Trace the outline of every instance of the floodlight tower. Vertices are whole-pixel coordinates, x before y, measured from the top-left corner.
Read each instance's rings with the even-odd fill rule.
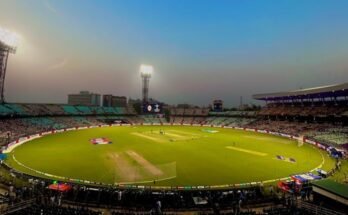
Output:
[[[16,34],[8,31],[4,29],[0,28],[0,104],[5,102],[4,93],[5,78],[7,66],[7,62],[9,57],[9,54],[12,53],[14,54],[16,52],[17,36]]]
[[[149,65],[144,65],[143,63],[140,67],[140,71],[142,79],[142,100],[143,104],[147,103],[148,102],[149,84],[150,79],[153,72],[153,66]]]

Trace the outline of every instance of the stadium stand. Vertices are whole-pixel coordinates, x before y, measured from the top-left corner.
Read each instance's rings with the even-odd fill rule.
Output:
[[[270,131],[284,133],[294,135],[304,135],[305,133],[318,128],[324,128],[330,125],[328,124],[312,124],[301,122],[295,122],[275,120],[258,120],[249,124],[248,127],[263,130],[268,130]]]
[[[205,108],[195,108],[193,109],[171,109],[170,121],[171,123],[186,124],[208,124],[218,126],[226,126],[239,127],[243,127],[256,120],[256,112],[250,111],[238,111],[216,112],[210,112]]]
[[[157,115],[145,115],[141,116],[141,117],[143,121],[143,123],[147,123],[151,124],[153,123],[158,124],[165,123],[167,122],[165,118],[161,117],[160,117]]]
[[[8,214],[13,215],[62,215],[100,215],[103,213],[99,212],[95,212],[95,211],[84,208],[68,207],[64,207],[51,205],[39,204],[34,204],[30,206],[18,211],[12,213],[8,213]]]
[[[4,105],[0,105],[0,110],[1,116],[6,116],[11,115],[16,113],[15,111],[11,109]]]
[[[348,110],[347,101],[347,91],[348,83],[333,85],[297,90],[286,92],[282,92],[263,94],[257,94],[252,97],[255,99],[264,101],[268,104],[258,114],[262,116],[267,116],[290,117],[307,118],[307,120],[317,121],[324,118],[340,118],[345,115],[346,111]]]
[[[88,115],[92,114],[92,112],[90,108],[86,106],[82,106],[78,105],[80,106],[75,106],[76,109],[80,112],[81,112],[82,115]]]
[[[268,104],[257,113],[258,120],[247,126],[254,128],[286,133],[299,136],[303,135],[310,139],[336,147],[347,148],[348,139],[346,126],[348,121],[346,115],[348,108],[348,103],[347,99],[348,93],[348,83],[333,85],[283,92],[263,94],[257,94],[252,97],[255,99],[264,101]]]
[[[48,115],[49,115],[49,109],[43,104],[21,104],[21,108],[27,113],[27,115],[31,116]]]
[[[170,110],[170,115],[175,116],[203,116],[201,117],[207,116],[209,112],[209,108],[179,108],[171,107]]]
[[[18,104],[4,104],[5,107],[11,110],[17,115],[24,116],[24,115],[28,115],[22,107]]]
[[[323,104],[313,104],[309,103],[295,104],[297,105],[291,104],[274,104],[274,103],[267,105],[265,108],[260,111],[259,115],[272,116],[280,115],[283,116],[303,116],[301,117],[310,116],[324,117],[331,116],[338,116],[345,115],[344,114],[348,107],[347,108],[345,104],[336,103],[338,104],[333,103]]]
[[[52,115],[65,115],[65,113],[61,105],[55,104],[48,104],[46,105],[45,105],[48,110],[51,116]]]
[[[216,126],[222,125],[222,123],[228,118],[222,117],[218,117],[214,116],[216,117],[209,117],[206,119],[206,123],[209,124],[214,125],[218,125]]]
[[[172,122],[178,124],[182,124],[184,121],[184,117],[177,116],[175,117],[174,117]]]
[[[346,128],[331,128],[320,131],[316,131],[309,134],[308,135],[312,136],[319,141],[323,141],[328,142],[339,145],[343,144],[347,144],[348,138],[348,129]]]
[[[71,115],[78,115],[80,114],[79,110],[74,107],[76,106],[64,105],[63,104],[63,108],[66,114]]]
[[[205,124],[206,118],[204,117],[194,117],[192,121],[192,124]]]
[[[175,111],[175,115],[179,116],[183,116],[185,111],[185,109],[183,108],[177,108]]]
[[[53,119],[45,117],[32,117],[28,118],[23,118],[22,120],[23,122],[29,124],[31,127],[31,125],[39,127],[44,129],[45,130],[57,129],[61,129],[66,127],[66,125],[60,124],[55,122]]]
[[[116,110],[117,114],[123,115],[128,113],[127,112],[126,108],[122,107],[115,107],[114,109]]]
[[[99,214],[103,212],[91,210],[80,206],[89,206],[95,208],[101,207],[110,209],[110,214],[158,214],[162,212],[169,214],[174,213],[181,209],[203,214],[242,214],[313,214],[313,210],[328,211],[333,214],[341,214],[337,212],[333,212],[310,199],[305,199],[298,207],[294,207],[291,199],[276,195],[265,195],[264,188],[258,187],[229,190],[209,191],[162,191],[154,192],[146,190],[119,190],[115,188],[88,187],[72,183],[73,189],[60,197],[55,193],[46,191],[48,180],[31,178],[32,183],[25,186],[13,186],[13,181],[7,179],[0,173],[0,184],[7,186],[6,190],[11,190],[12,195],[0,195],[0,201],[5,205],[15,205],[33,199],[38,199],[26,206],[8,214],[95,214]],[[315,102],[301,102],[278,100],[274,96],[272,101],[267,101],[268,105],[258,112],[241,110],[221,112],[211,112],[206,108],[170,108],[169,123],[202,124],[221,126],[244,127],[302,136],[337,147],[348,145],[348,132],[344,119],[348,112],[347,103],[342,100],[336,102],[326,101],[324,106],[322,100]],[[165,117],[157,115],[137,115],[133,107],[122,108],[77,106],[53,104],[2,104],[0,108],[0,133],[5,138],[0,138],[0,144],[4,145],[25,136],[53,129],[59,129],[82,126],[98,125],[103,123],[163,123],[167,122]],[[197,205],[192,197],[197,197],[207,200],[207,205]],[[17,179],[27,181],[29,176],[16,174]],[[263,204],[257,212],[249,209]],[[56,202],[60,198],[64,204],[64,207]],[[54,195],[55,197],[54,204],[49,202]],[[14,172],[9,171],[9,177],[13,177]]]
[[[105,112],[103,108],[101,107],[92,107],[94,106],[90,107],[91,113],[94,115],[105,115]]]
[[[108,114],[113,114],[111,115],[117,114],[116,110],[114,108],[110,107],[103,107],[105,113]]]
[[[133,106],[127,106],[126,108],[126,112],[131,115],[136,115],[136,112]]]

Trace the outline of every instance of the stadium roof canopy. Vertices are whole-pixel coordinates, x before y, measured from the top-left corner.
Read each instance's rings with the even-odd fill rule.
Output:
[[[348,206],[348,185],[341,183],[336,182],[330,179],[323,179],[325,180],[320,180],[312,182],[313,188],[313,192],[314,192],[327,197],[344,204]]]
[[[257,94],[253,95],[253,98],[259,100],[263,100],[267,101],[271,100],[282,100],[303,99],[315,99],[319,98],[336,97],[344,97],[348,96],[348,83],[342,83],[344,84],[339,84],[309,88],[285,92],[277,92],[273,93]]]

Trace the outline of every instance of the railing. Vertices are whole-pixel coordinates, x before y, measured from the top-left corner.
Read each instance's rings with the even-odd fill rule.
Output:
[[[5,215],[13,213],[17,211],[22,210],[26,208],[31,206],[35,201],[35,199],[31,199],[31,200],[24,201],[7,207],[8,208],[6,208],[1,209],[0,207],[0,214]]]
[[[306,202],[299,200],[298,203],[298,207],[311,213],[318,215],[346,215],[343,213],[339,212],[329,209]]]

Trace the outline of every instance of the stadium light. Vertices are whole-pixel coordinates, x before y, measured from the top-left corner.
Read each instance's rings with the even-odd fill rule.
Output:
[[[151,77],[152,74],[154,69],[153,70],[153,66],[149,65],[142,64],[140,67],[140,72],[143,78],[144,77]]]
[[[1,49],[7,49],[12,53],[14,53],[16,50],[18,44],[19,38],[18,34],[11,32],[6,29],[0,27],[0,45]]]
[[[149,86],[149,82],[154,69],[153,70],[153,66],[149,65],[142,64],[140,67],[140,71],[142,79],[142,97],[143,104],[149,103],[148,102]]]
[[[7,68],[7,64],[10,52],[11,53],[15,53],[17,48],[19,37],[16,33],[12,32],[0,27],[0,104],[5,102],[4,93],[5,77]]]

